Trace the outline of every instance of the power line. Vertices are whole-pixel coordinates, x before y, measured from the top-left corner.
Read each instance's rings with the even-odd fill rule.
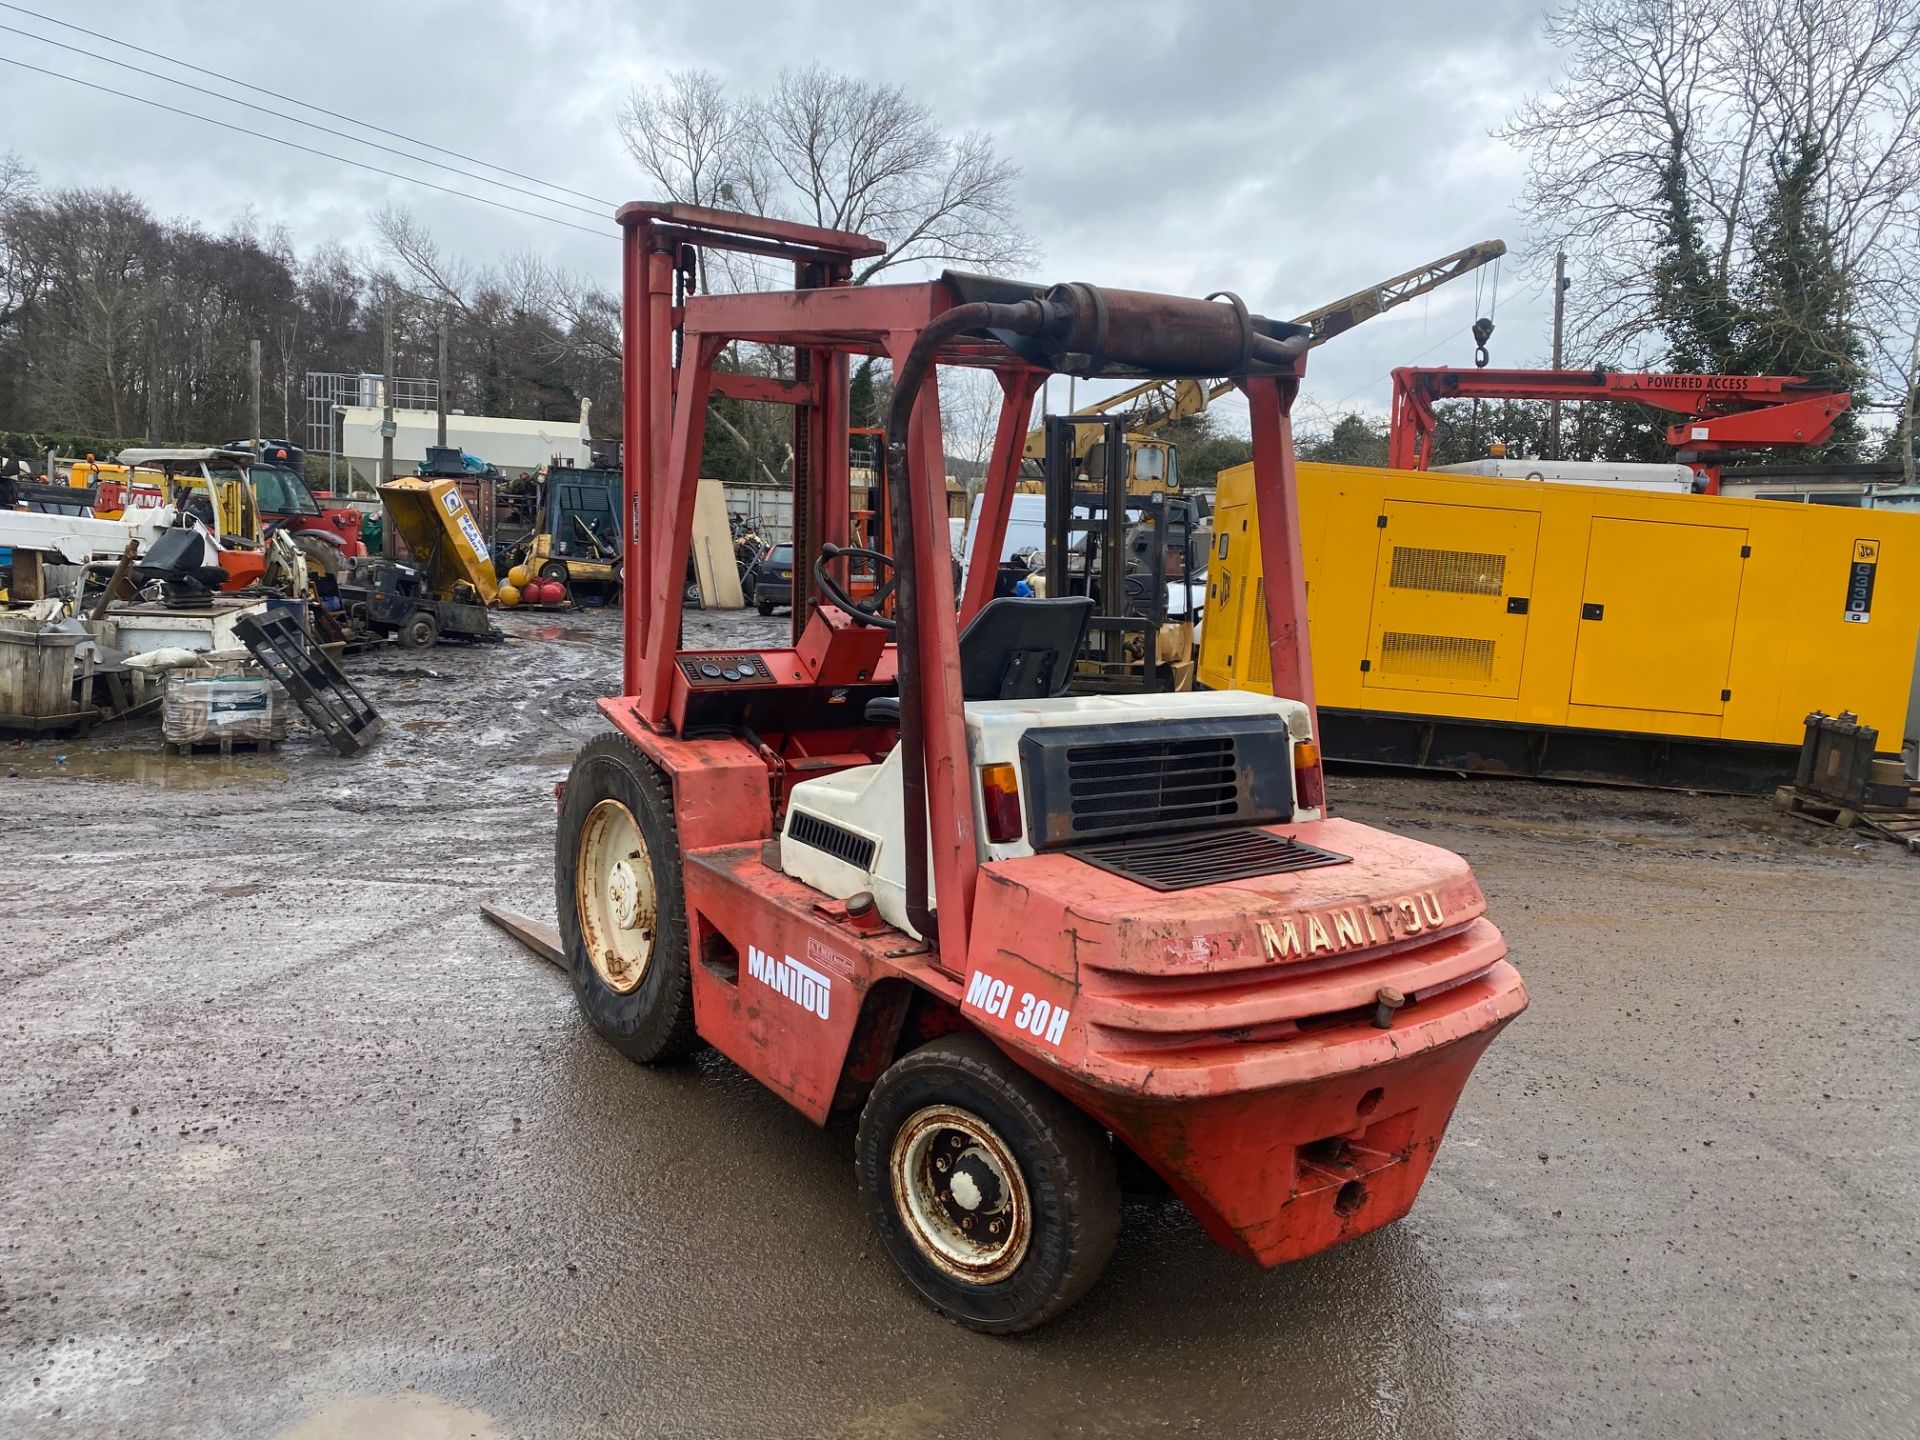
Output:
[[[605,238],[613,232],[584,226],[566,220],[461,191],[427,180],[324,151],[273,135],[232,124],[140,96],[0,55],[0,62],[88,88],[117,98],[129,100],[253,138],[266,140],[292,149],[502,210]]]
[[[604,218],[606,211],[576,204],[406,151],[326,126],[277,110],[213,91],[197,91],[240,107],[252,110],[425,165],[441,169],[549,204]],[[11,33],[153,79],[170,81],[174,78],[83,48],[71,45],[10,25],[0,24],[0,31]]]
[[[413,137],[261,87],[223,72],[210,69],[43,14],[7,0],[0,0],[0,7],[141,54],[165,61],[181,68],[219,80],[224,84],[244,88],[338,120],[524,180],[611,208],[615,202],[535,177]]]

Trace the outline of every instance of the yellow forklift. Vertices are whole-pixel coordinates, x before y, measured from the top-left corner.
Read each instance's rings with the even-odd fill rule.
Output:
[[[508,564],[525,568],[527,576],[562,583],[572,597],[599,597],[612,604],[619,592],[622,540],[619,507],[622,479],[619,469],[548,465],[537,473],[539,504],[531,533],[508,553]]]

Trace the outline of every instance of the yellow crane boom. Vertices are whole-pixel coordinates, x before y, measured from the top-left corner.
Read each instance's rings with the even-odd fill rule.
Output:
[[[1296,318],[1295,322],[1313,329],[1310,346],[1316,346],[1367,320],[1429,292],[1506,254],[1505,242],[1493,238],[1469,246],[1351,294]],[[1149,435],[1181,419],[1204,410],[1208,404],[1232,391],[1231,381],[1150,380],[1109,397],[1080,413],[1119,416],[1131,435]],[[1045,428],[1035,428],[1026,439],[1024,458],[1041,459],[1045,454]],[[1099,437],[1095,427],[1084,427],[1084,444],[1091,444]]]

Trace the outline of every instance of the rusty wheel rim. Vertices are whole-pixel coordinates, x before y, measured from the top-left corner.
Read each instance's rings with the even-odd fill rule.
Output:
[[[631,993],[642,982],[653,951],[657,927],[657,901],[649,853],[631,811],[616,799],[601,800],[587,816],[581,838],[581,862],[576,871],[576,905],[586,955],[602,982],[618,993]]]
[[[1031,1207],[1026,1184],[1012,1150],[991,1126],[974,1114],[952,1105],[924,1106],[907,1119],[893,1138],[889,1168],[895,1208],[916,1248],[943,1273],[972,1284],[990,1284],[1009,1278],[1025,1259],[1031,1238]]]

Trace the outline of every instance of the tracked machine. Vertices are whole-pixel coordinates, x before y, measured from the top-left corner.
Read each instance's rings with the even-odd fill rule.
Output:
[[[623,207],[625,296],[626,694],[601,702],[614,731],[579,752],[563,791],[557,843],[558,936],[583,1015],[633,1060],[663,1062],[711,1044],[816,1122],[857,1111],[857,1176],[883,1244],[918,1293],[956,1321],[987,1332],[1022,1331],[1053,1317],[1089,1289],[1111,1254],[1119,1223],[1118,1163],[1145,1162],[1223,1246],[1270,1266],[1373,1232],[1409,1211],[1475,1062],[1527,998],[1467,865],[1454,854],[1327,815],[1317,749],[1289,420],[1310,332],[1250,314],[1242,303],[948,275],[922,283],[852,286],[853,267],[881,247],[856,235],[672,204]],[[986,554],[998,554],[1032,405],[1045,376],[1234,378],[1251,410],[1275,693],[1068,694],[1091,601],[993,597],[994,566],[976,566],[957,596],[948,557],[937,366],[988,368],[1005,393],[985,491]],[[796,600],[790,645],[717,651],[679,649],[684,574],[708,401],[719,394],[794,406]],[[850,547],[847,381],[851,357],[887,357],[896,379],[883,456],[890,545]],[[692,294],[701,249],[741,251],[794,267],[791,292]],[[786,380],[723,372],[714,362],[735,341],[787,350]]]

